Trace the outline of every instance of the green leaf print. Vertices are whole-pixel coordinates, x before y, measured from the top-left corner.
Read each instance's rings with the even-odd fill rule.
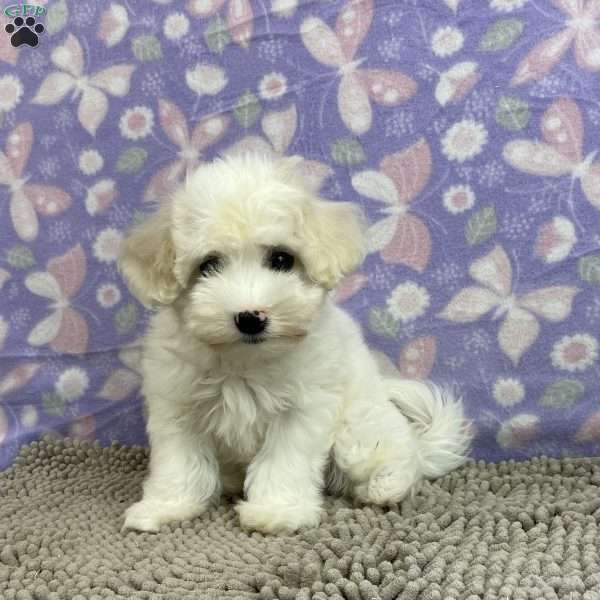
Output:
[[[583,384],[575,380],[560,380],[553,383],[547,387],[539,401],[539,405],[550,408],[567,408],[572,406],[580,400],[584,394],[585,388]]]
[[[42,394],[42,405],[45,411],[48,415],[60,417],[65,415],[65,407],[66,401],[62,396],[55,392],[46,392]]]
[[[222,54],[227,46],[231,41],[231,37],[229,33],[225,22],[221,17],[217,16],[209,23],[204,32],[204,40],[210,51],[216,54]]]
[[[251,127],[258,119],[262,110],[261,104],[255,94],[253,94],[250,90],[246,90],[238,100],[234,108],[234,116],[240,125],[245,128]]]
[[[587,283],[596,284],[600,284],[600,254],[593,254],[580,258],[578,262],[578,270],[580,278]]]
[[[148,154],[147,150],[144,147],[134,146],[124,150],[120,155],[117,161],[116,168],[117,172],[124,173],[135,173],[139,171],[147,160]]]
[[[472,215],[468,221],[465,228],[465,235],[467,242],[471,245],[476,245],[486,241],[496,232],[497,226],[497,219],[495,207],[491,205],[484,207]]]
[[[353,138],[345,138],[334,141],[331,146],[331,156],[334,162],[337,164],[345,166],[353,166],[363,162],[366,160],[366,155],[362,146],[358,140]]]
[[[502,96],[499,100],[496,109],[495,117],[498,124],[508,131],[518,131],[524,128],[528,125],[531,115],[528,103],[516,97]]]
[[[17,245],[9,249],[6,253],[6,262],[13,267],[19,269],[26,269],[30,268],[36,264],[36,261],[31,250],[27,246]]]
[[[138,310],[136,304],[130,303],[122,307],[116,314],[114,320],[117,333],[121,335],[125,335],[131,332],[136,326],[138,319]]]
[[[492,24],[486,31],[479,45],[479,51],[492,52],[504,50],[513,45],[515,41],[519,38],[524,28],[524,24],[520,20],[512,18],[508,18],[499,20]]]
[[[368,321],[369,327],[373,332],[386,337],[395,338],[400,330],[400,323],[394,319],[392,315],[385,309],[376,307],[370,310]]]
[[[160,60],[163,55],[160,39],[153,35],[144,34],[136,37],[132,40],[131,45],[132,51],[134,55],[138,60],[143,62],[156,60]]]

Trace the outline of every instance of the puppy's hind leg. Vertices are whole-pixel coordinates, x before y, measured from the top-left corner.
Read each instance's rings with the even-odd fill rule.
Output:
[[[337,466],[349,480],[349,492],[362,502],[383,505],[401,501],[421,478],[417,455],[417,443],[415,433],[407,420],[402,413],[387,397],[384,386],[375,385],[358,396],[354,394],[343,412],[336,434],[333,449],[333,457]]]

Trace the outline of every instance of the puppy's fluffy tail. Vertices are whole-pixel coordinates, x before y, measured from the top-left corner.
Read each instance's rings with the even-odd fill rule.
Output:
[[[450,392],[433,384],[413,380],[389,379],[388,386],[391,400],[412,423],[417,433],[419,441],[418,457],[421,471],[425,477],[432,478],[439,477],[460,466],[465,462],[472,439],[469,423],[464,416],[462,401]]]

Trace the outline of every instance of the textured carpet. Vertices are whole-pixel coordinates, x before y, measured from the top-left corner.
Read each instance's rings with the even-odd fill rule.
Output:
[[[159,534],[119,533],[123,509],[138,497],[147,459],[144,449],[113,447],[106,449],[84,444],[47,440],[25,447],[13,467],[0,474],[0,596],[3,600],[121,598],[202,599],[249,598],[378,600],[525,599],[600,600],[600,493],[600,460],[534,460],[524,463],[472,464],[425,487],[416,498],[393,510],[353,507],[341,500],[328,500],[321,527],[283,538],[243,533],[231,505],[226,503],[200,519],[162,530]]]

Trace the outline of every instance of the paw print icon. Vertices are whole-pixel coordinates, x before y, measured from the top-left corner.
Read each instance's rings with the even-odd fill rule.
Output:
[[[6,33],[11,34],[10,40],[13,47],[18,47],[25,44],[35,48],[39,42],[39,35],[45,32],[44,24],[36,23],[36,19],[30,16],[25,19],[19,16],[5,26]]]

